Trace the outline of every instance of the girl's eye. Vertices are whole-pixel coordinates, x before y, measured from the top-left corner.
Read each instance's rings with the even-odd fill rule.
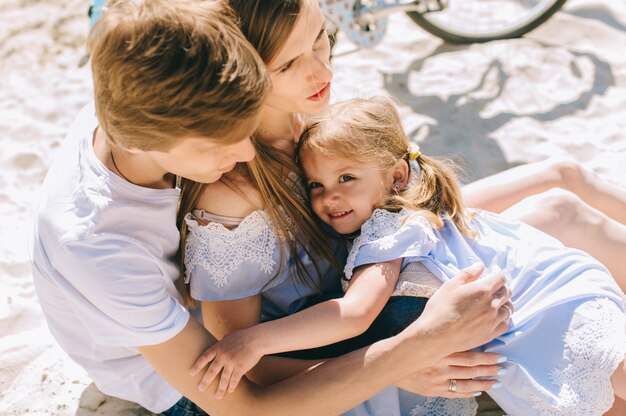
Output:
[[[311,182],[308,186],[310,190],[320,188],[322,187],[321,183],[317,182]]]
[[[344,174],[339,177],[339,183],[348,182],[354,179],[354,177],[350,175]]]

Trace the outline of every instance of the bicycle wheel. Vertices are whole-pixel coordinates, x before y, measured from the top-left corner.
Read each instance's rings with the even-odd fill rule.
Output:
[[[445,6],[443,10],[424,13],[413,11],[407,13],[414,22],[428,32],[449,42],[456,43],[479,43],[493,40],[519,37],[532,30],[543,23],[562,7],[567,0],[449,0],[443,2]]]

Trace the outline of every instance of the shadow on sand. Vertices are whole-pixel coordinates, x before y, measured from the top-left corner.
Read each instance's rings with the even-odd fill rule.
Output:
[[[430,133],[419,143],[426,155],[460,157],[468,173],[466,180],[473,181],[514,166],[507,161],[502,150],[492,136],[496,131],[508,123],[518,118],[525,118],[543,122],[553,121],[586,108],[594,97],[602,96],[610,86],[614,85],[614,78],[610,65],[595,55],[586,52],[568,51],[575,58],[584,58],[591,62],[593,69],[593,79],[588,87],[574,98],[564,102],[558,102],[549,109],[535,112],[509,111],[500,112],[492,116],[481,115],[488,106],[500,97],[511,76],[506,72],[504,64],[499,57],[493,58],[485,68],[478,83],[465,91],[442,98],[443,94],[429,95],[418,92],[414,94],[409,89],[409,76],[419,77],[428,60],[442,54],[451,54],[467,50],[470,46],[443,44],[428,55],[414,61],[403,72],[383,73],[385,90],[411,108],[415,113],[428,117],[435,121],[429,127]],[[581,78],[581,70],[574,59],[565,71],[569,70],[572,77]],[[411,139],[415,139],[423,125],[407,133]],[[526,39],[525,42],[534,42],[538,48],[549,48],[553,46]],[[508,58],[515,53],[513,48],[507,54]],[[485,85],[488,77],[490,81],[489,89]]]

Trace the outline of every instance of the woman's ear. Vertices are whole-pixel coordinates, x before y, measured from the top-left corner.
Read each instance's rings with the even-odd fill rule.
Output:
[[[400,191],[405,189],[408,183],[410,172],[408,164],[404,159],[399,159],[395,164],[392,170],[393,186],[393,191]]]

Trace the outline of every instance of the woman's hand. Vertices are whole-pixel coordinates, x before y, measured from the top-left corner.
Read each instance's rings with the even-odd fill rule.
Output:
[[[480,277],[484,270],[482,265],[478,264],[460,271],[456,277],[444,283],[428,302],[421,317],[413,324],[406,328],[401,335],[417,346],[423,341],[423,335],[413,336],[412,332],[413,328],[425,328],[430,342],[437,344],[437,350],[442,354],[434,357],[434,363],[443,356],[456,352],[470,350],[484,344],[505,333],[508,329],[508,322],[513,310],[513,306],[510,301],[511,292],[506,285],[506,279],[501,271],[495,270],[485,277]]]
[[[226,392],[232,393],[235,389],[243,376],[255,366],[263,356],[261,349],[257,347],[254,341],[255,337],[246,330],[239,330],[231,333],[227,335],[220,341],[208,349],[199,357],[190,370],[191,375],[195,375],[208,365],[209,365],[198,387],[200,391],[205,391],[215,378],[221,371],[221,375],[218,387],[215,396],[218,399],[223,398]]]
[[[489,389],[498,381],[492,378],[477,380],[472,379],[478,377],[493,377],[503,374],[504,369],[497,364],[504,362],[507,358],[496,353],[474,352],[460,352],[451,354],[432,366],[419,371],[396,383],[399,388],[425,396],[437,396],[451,398],[460,398],[476,396]],[[455,392],[450,391],[451,380],[455,381]]]

